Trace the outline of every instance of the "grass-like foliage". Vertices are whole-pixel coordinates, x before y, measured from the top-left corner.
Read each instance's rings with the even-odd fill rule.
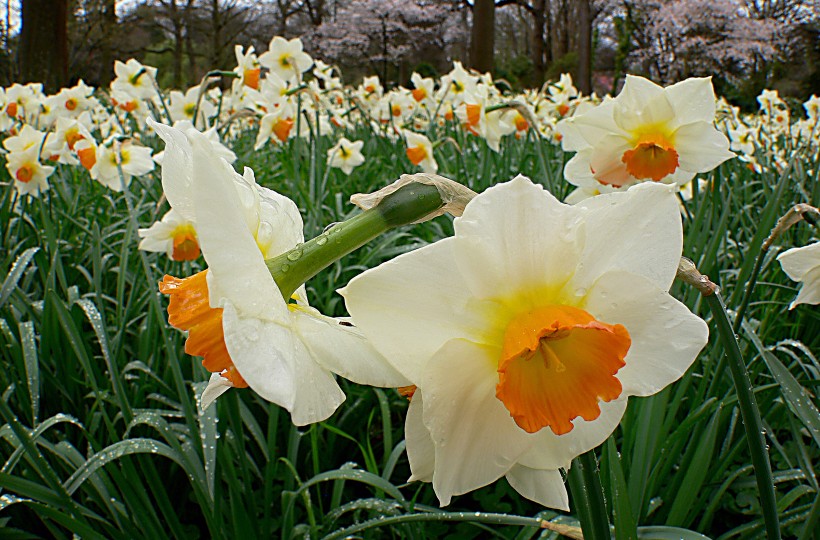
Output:
[[[229,392],[203,413],[194,398],[209,374],[182,350],[184,336],[169,326],[157,283],[165,273],[186,276],[202,268],[202,263],[176,263],[161,255],[137,251],[136,227],[147,227],[167,210],[157,171],[134,180],[126,193],[113,193],[90,179],[81,167],[59,166],[46,196],[18,201],[4,167],[0,207],[0,439],[0,525],[8,538],[246,538],[293,537],[433,538],[437,537],[525,539],[553,535],[533,517],[568,524],[578,523],[522,499],[503,481],[456,499],[450,507],[440,510],[430,484],[405,484],[409,471],[402,435],[407,401],[396,392],[341,383],[348,399],[328,421],[301,430],[292,426],[287,413],[247,390]],[[632,399],[621,426],[597,452],[607,505],[617,538],[632,538],[638,525],[646,538],[671,533],[646,526],[680,527],[725,539],[763,536],[764,526],[736,393],[709,310],[696,290],[677,283],[671,292],[711,324],[711,342],[682,379],[653,397]],[[818,233],[809,223],[793,226],[765,256],[737,335],[761,413],[776,486],[778,515],[785,537],[811,538],[820,527],[817,469],[820,458],[820,419],[816,397],[820,375],[820,310],[806,304],[787,311],[796,289],[774,258],[782,249],[808,244]],[[735,159],[704,176],[706,182],[683,207],[686,256],[720,285],[731,317],[741,304],[759,252],[775,221],[795,203],[820,201],[819,163],[798,154],[783,172],[767,162],[759,175]],[[254,152],[251,132],[236,139],[237,167],[252,166],[259,183],[292,197],[303,212],[307,239],[358,211],[346,201],[352,193],[371,191],[413,170],[402,145],[360,127],[345,136],[364,141],[365,163],[348,176],[326,166],[327,151],[335,142],[325,135],[298,138]],[[523,173],[563,198],[571,187],[561,179],[566,156],[559,148],[536,137],[505,138],[499,153],[492,152],[483,140],[446,125],[436,138],[453,137],[435,150],[441,173],[478,191]],[[335,291],[359,272],[403,252],[452,234],[452,222],[443,216],[425,224],[390,232],[331,266],[307,283],[311,302],[327,314],[342,315],[345,307]],[[159,151],[162,142],[147,135],[143,139]]]

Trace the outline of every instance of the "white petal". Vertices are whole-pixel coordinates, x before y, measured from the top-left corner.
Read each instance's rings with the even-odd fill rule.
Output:
[[[690,78],[665,88],[664,92],[667,96],[675,111],[676,121],[679,125],[703,121],[711,124],[715,119],[715,96],[710,76],[703,78]]]
[[[644,276],[656,283],[659,288],[666,290],[670,288],[674,280],[683,245],[682,225],[678,202],[671,187],[654,183],[642,183],[631,188],[626,192],[605,194],[581,202],[577,205],[591,210],[586,217],[585,241],[581,261],[573,279],[574,286],[581,289],[588,288],[591,283],[605,272],[613,270],[624,270]]]
[[[546,507],[569,511],[568,494],[560,472],[556,470],[533,469],[517,464],[506,474],[506,478],[512,487],[521,495]]]
[[[820,266],[820,241],[803,247],[792,248],[778,255],[777,259],[780,263],[785,273],[794,281],[802,281],[809,271],[816,267]]]
[[[175,211],[182,215],[187,221],[194,221],[195,217],[191,187],[192,183],[191,171],[192,173],[191,147],[185,134],[179,130],[149,119],[148,123],[165,142],[166,146],[162,164],[162,183],[164,192],[169,203]]]
[[[554,287],[565,282],[575,270],[577,241],[580,229],[577,224],[580,213],[576,208],[561,203],[541,186],[533,184],[529,179],[520,176],[511,181],[491,187],[468,203],[462,217],[455,220],[456,259],[466,284],[477,298],[503,298],[518,295],[525,291],[534,295],[543,294],[545,287]]]
[[[225,341],[230,357],[239,372],[252,389],[265,399],[281,406],[290,411],[294,425],[303,425],[324,420],[329,417],[344,400],[344,395],[331,374],[312,360],[300,340],[294,337],[291,330],[278,324],[251,318],[240,318],[232,305],[228,302],[224,304],[223,327],[225,334]]]
[[[599,446],[611,435],[620,423],[627,406],[627,400],[625,395],[620,398],[609,402],[598,402],[602,413],[595,420],[587,421],[580,417],[573,420],[574,427],[569,433],[562,435],[556,435],[548,428],[541,429],[535,436],[537,440],[530,450],[519,458],[519,463],[527,467],[538,469],[556,469],[560,468],[569,469],[572,460],[579,455]]]
[[[221,376],[220,374],[212,373],[207,386],[203,391],[200,397],[200,407],[203,411],[209,407],[217,398],[233,387],[230,381]]]
[[[617,378],[622,382],[624,395],[648,396],[656,393],[682,376],[691,365],[708,340],[708,327],[703,320],[690,312],[688,308],[652,282],[638,275],[616,271],[603,275],[590,289],[584,309],[601,321],[610,324],[622,324],[629,332],[632,342],[625,359],[626,365],[618,371]]]
[[[411,400],[406,417],[405,430],[406,449],[411,471],[411,476],[407,482],[414,481],[432,482],[435,462],[435,447],[429,431],[423,422],[423,403],[421,390],[417,389]]]
[[[730,142],[724,134],[716,130],[711,123],[701,122],[683,125],[674,132],[675,147],[679,155],[680,169],[695,172],[707,172],[736,155],[729,150]]]
[[[192,188],[195,204],[197,233],[201,248],[209,267],[209,285],[215,284],[210,305],[217,307],[220,295],[227,297],[244,317],[261,317],[286,323],[288,315],[285,303],[266,265],[254,238],[247,227],[245,216],[237,191],[234,187],[233,169],[223,159],[215,157],[210,150],[210,143],[203,135],[192,136],[194,181]]]
[[[412,382],[418,384],[426,362],[446,342],[455,338],[478,339],[485,325],[457,268],[453,252],[454,238],[448,238],[405,254],[357,276],[340,292],[345,298],[346,306],[356,326],[361,329],[378,351],[401,373]]]
[[[557,131],[562,135],[561,145],[565,151],[578,151],[595,146],[606,136],[612,133],[621,133],[621,129],[615,124],[613,117],[613,110],[616,103],[612,100],[608,100],[582,114],[573,117],[559,122],[556,127]]]
[[[797,304],[810,304],[814,305],[820,303],[820,267],[816,267],[807,274],[804,278],[804,282],[799,291],[798,295],[790,305],[789,309],[793,309]]]
[[[496,369],[499,350],[480,346],[464,340],[449,341],[431,360],[421,388],[424,393],[424,423],[430,431],[435,447],[435,471],[433,477],[434,489],[442,506],[449,504],[452,496],[465,493],[489,484],[506,474],[533,442],[532,437],[516,425],[509,412],[495,395],[498,376]]]
[[[394,368],[370,344],[358,328],[341,324],[350,322],[324,316],[314,309],[303,307],[292,312],[293,328],[307,348],[313,358],[325,368],[355,383],[381,387],[394,387],[407,386],[412,384]]]

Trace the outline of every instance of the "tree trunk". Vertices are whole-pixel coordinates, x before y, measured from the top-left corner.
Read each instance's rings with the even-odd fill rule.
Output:
[[[493,67],[495,22],[494,20],[495,10],[495,4],[494,0],[476,0],[473,9],[473,21],[471,33],[471,39],[470,62],[471,67],[482,73],[492,71]]]
[[[592,58],[592,20],[590,8],[590,0],[579,0],[578,5],[578,56],[577,87],[582,94],[589,95],[592,90],[592,78],[591,74]]]
[[[22,82],[42,82],[47,92],[54,92],[68,83],[68,37],[67,32],[68,0],[27,0],[22,3],[22,22],[20,38],[20,73]]]
[[[101,2],[100,11],[100,21],[102,29],[102,38],[100,48],[100,66],[98,82],[100,87],[108,87],[113,78],[113,65],[116,58],[114,47],[115,37],[118,31],[118,23],[115,6],[115,0],[105,0]]]
[[[533,32],[531,36],[531,60],[533,64],[533,86],[537,88],[543,84],[545,76],[545,60],[546,38],[545,34],[546,28],[546,0],[535,0],[533,3]]]

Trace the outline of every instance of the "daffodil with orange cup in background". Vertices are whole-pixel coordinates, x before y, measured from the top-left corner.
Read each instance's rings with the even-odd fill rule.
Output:
[[[623,90],[616,98],[607,98],[599,105],[582,114],[561,121],[557,126],[564,151],[578,152],[565,166],[565,178],[578,188],[568,197],[567,202],[575,202],[597,194],[623,190],[637,183],[651,181],[681,186],[690,181],[697,173],[708,172],[735,155],[729,149],[729,140],[715,128],[715,96],[710,78],[692,78],[665,88],[641,77],[628,75]]]
[[[299,285],[286,301],[266,262],[288,251],[294,267],[299,258],[292,249],[303,241],[302,220],[296,205],[286,197],[256,184],[251,169],[239,176],[225,160],[215,156],[208,138],[193,130],[181,131],[152,121],[152,126],[167,143],[161,172],[163,185],[170,206],[193,225],[209,269],[184,279],[165,275],[159,289],[170,296],[169,324],[187,332],[186,353],[204,357],[203,364],[213,375],[201,399],[205,407],[230,387],[249,387],[264,398],[288,409],[295,425],[303,425],[327,419],[346,398],[333,374],[364,384],[379,386],[402,386],[409,382],[381,358],[358,331],[343,319],[328,318],[309,306],[304,285]]]
[[[492,187],[468,203],[462,217],[455,219],[455,235],[403,255],[359,275],[340,291],[354,322],[371,342],[414,386],[402,390],[411,397],[406,423],[406,442],[413,480],[431,482],[442,505],[448,505],[454,495],[466,493],[505,477],[521,495],[549,507],[568,509],[568,498],[560,470],[569,468],[572,459],[602,443],[616,428],[626,408],[628,396],[650,396],[681,377],[707,342],[707,325],[667,292],[675,277],[683,242],[681,218],[672,186],[649,184],[592,199],[575,206],[563,205],[541,187],[520,176],[510,182]]]

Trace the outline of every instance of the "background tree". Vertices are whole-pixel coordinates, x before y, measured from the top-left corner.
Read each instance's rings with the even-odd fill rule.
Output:
[[[68,0],[27,0],[22,4],[19,61],[21,82],[42,82],[46,89],[53,92],[68,82],[68,37],[67,32],[68,10]]]

